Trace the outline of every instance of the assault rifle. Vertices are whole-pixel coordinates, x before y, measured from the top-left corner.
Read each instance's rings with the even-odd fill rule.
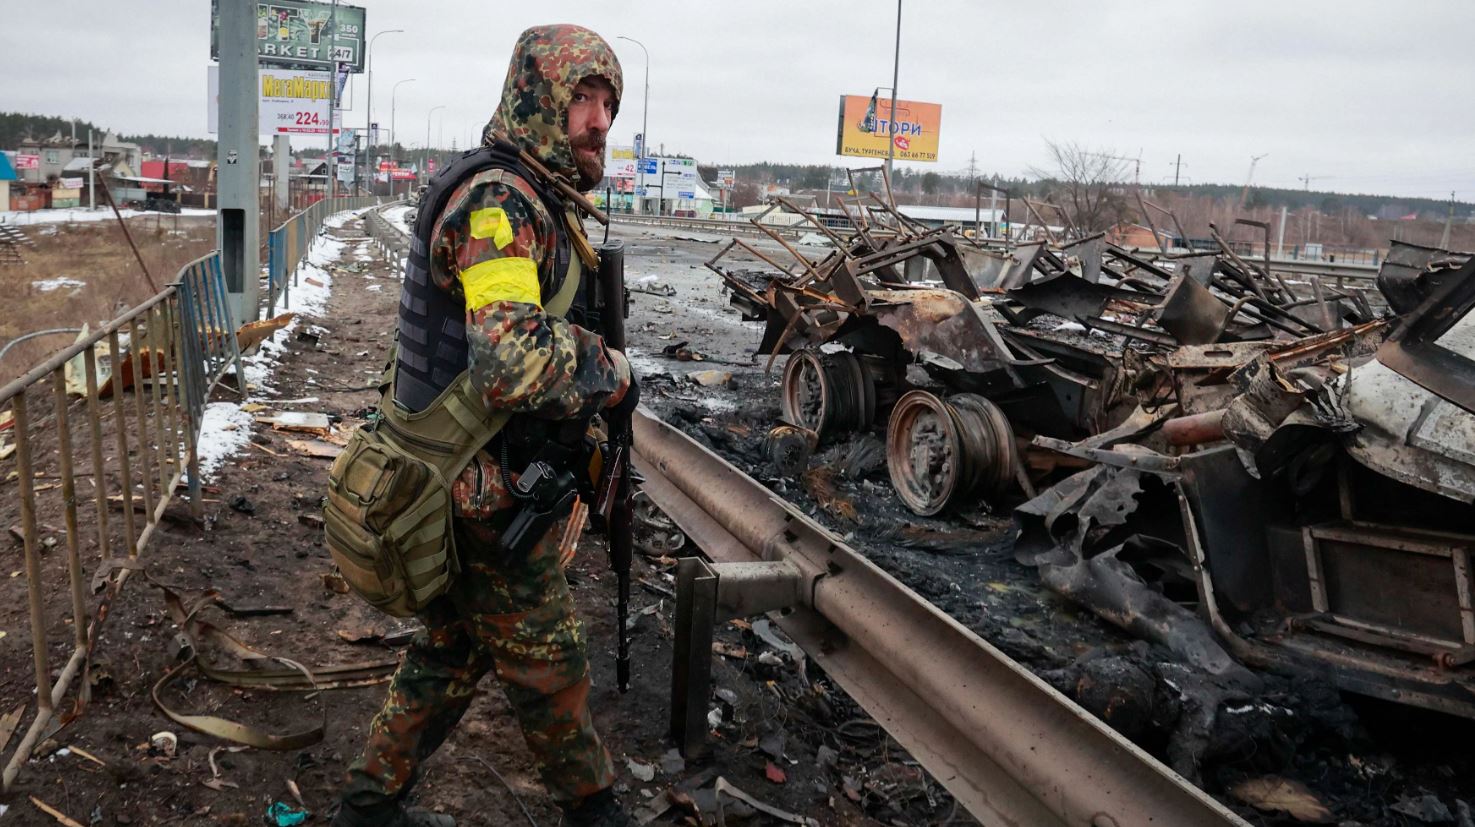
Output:
[[[632,555],[632,518],[630,458],[633,436],[631,416],[606,410],[603,414],[609,430],[609,440],[594,510],[606,530],[612,567],[617,577],[618,598],[617,603],[617,685],[621,692],[627,691],[629,684],[629,655],[627,623]],[[596,326],[608,347],[623,352],[626,348],[625,321],[627,314],[626,291],[624,281],[624,245],[622,241],[604,242],[598,249],[599,257]]]

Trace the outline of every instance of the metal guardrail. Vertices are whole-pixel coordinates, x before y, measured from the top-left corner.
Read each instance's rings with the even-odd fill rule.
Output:
[[[1376,265],[1367,264],[1281,259],[1271,259],[1270,271],[1285,275],[1316,276],[1329,279],[1339,288],[1344,288],[1347,281],[1371,281],[1375,279],[1379,269]],[[745,219],[712,219],[680,218],[616,213],[609,216],[617,223],[684,229],[730,235],[768,235]],[[764,222],[764,228],[789,237],[798,237],[815,229],[807,224],[786,225]],[[1246,257],[1252,264],[1262,264],[1262,259]],[[1160,256],[1144,255],[1151,261]]]
[[[403,200],[397,200],[365,214],[365,229],[382,254],[393,261],[397,268],[403,266],[404,259],[408,252],[410,243],[410,235],[388,220],[383,214],[386,209],[397,206],[404,206],[407,202]]]
[[[384,203],[384,196],[359,196],[317,201],[270,231],[268,238],[268,288],[265,300],[267,318],[274,316],[278,300],[285,304],[289,299],[290,286],[297,284],[297,272],[305,261],[326,220],[330,203],[335,212],[356,210]]]
[[[684,218],[615,213],[608,216],[612,222],[619,223],[713,232],[723,234],[767,235],[746,218],[714,219]],[[813,226],[805,223],[791,225],[763,222],[765,228],[786,236],[797,237],[814,230]]]
[[[48,735],[59,705],[75,683],[78,708],[90,699],[85,669],[111,599],[152,536],[180,481],[186,479],[195,509],[201,501],[198,442],[206,400],[227,369],[234,366],[238,383],[243,375],[218,255],[213,253],[187,264],[165,289],[0,389],[0,408],[10,406],[13,420],[3,434],[13,435],[15,470],[36,691],[36,714],[3,770],[3,787],[7,791],[38,742]],[[48,586],[43,576],[42,548],[64,545],[71,619],[47,618]],[[80,547],[95,540],[106,582],[110,588],[95,613],[90,617]],[[70,638],[66,663],[53,681],[49,641],[59,632]],[[43,520],[62,520],[64,536],[59,542]],[[91,477],[92,495],[77,490],[77,479]],[[121,525],[117,525],[113,510],[121,509]]]
[[[1246,827],[1244,821],[889,575],[789,504],[676,429],[644,413],[635,417],[635,464],[644,477],[643,490],[714,562],[683,559],[678,582],[672,723],[679,744],[706,734],[712,625],[720,620],[765,612],[983,825],[1080,825],[1232,825]]]

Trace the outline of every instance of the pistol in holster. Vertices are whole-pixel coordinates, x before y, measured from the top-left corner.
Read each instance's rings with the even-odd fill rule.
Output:
[[[503,480],[516,505],[512,516],[500,536],[504,550],[513,555],[526,554],[559,521],[569,515],[577,498],[582,495],[591,499],[593,486],[588,473],[592,454],[600,449],[589,434],[587,420],[556,422],[517,417],[499,437]],[[523,470],[513,481],[509,469],[522,466]]]

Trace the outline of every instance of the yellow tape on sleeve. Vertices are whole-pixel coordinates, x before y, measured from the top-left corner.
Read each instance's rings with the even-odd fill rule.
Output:
[[[467,309],[473,312],[493,302],[504,301],[520,302],[542,306],[536,263],[529,258],[499,258],[478,263],[462,271],[459,276],[465,294]]]
[[[470,231],[473,239],[482,239],[491,238],[498,250],[505,248],[513,239],[513,232],[506,214],[502,208],[486,208],[472,212],[470,219]]]

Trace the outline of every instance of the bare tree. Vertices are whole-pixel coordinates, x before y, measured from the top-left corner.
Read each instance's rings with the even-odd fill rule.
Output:
[[[1127,187],[1127,162],[1109,152],[1089,150],[1074,143],[1047,142],[1054,169],[1030,168],[1030,175],[1058,183],[1058,191],[1051,193],[1052,200],[1058,201],[1069,213],[1076,232],[1086,234],[1106,230],[1128,219],[1132,213]]]

